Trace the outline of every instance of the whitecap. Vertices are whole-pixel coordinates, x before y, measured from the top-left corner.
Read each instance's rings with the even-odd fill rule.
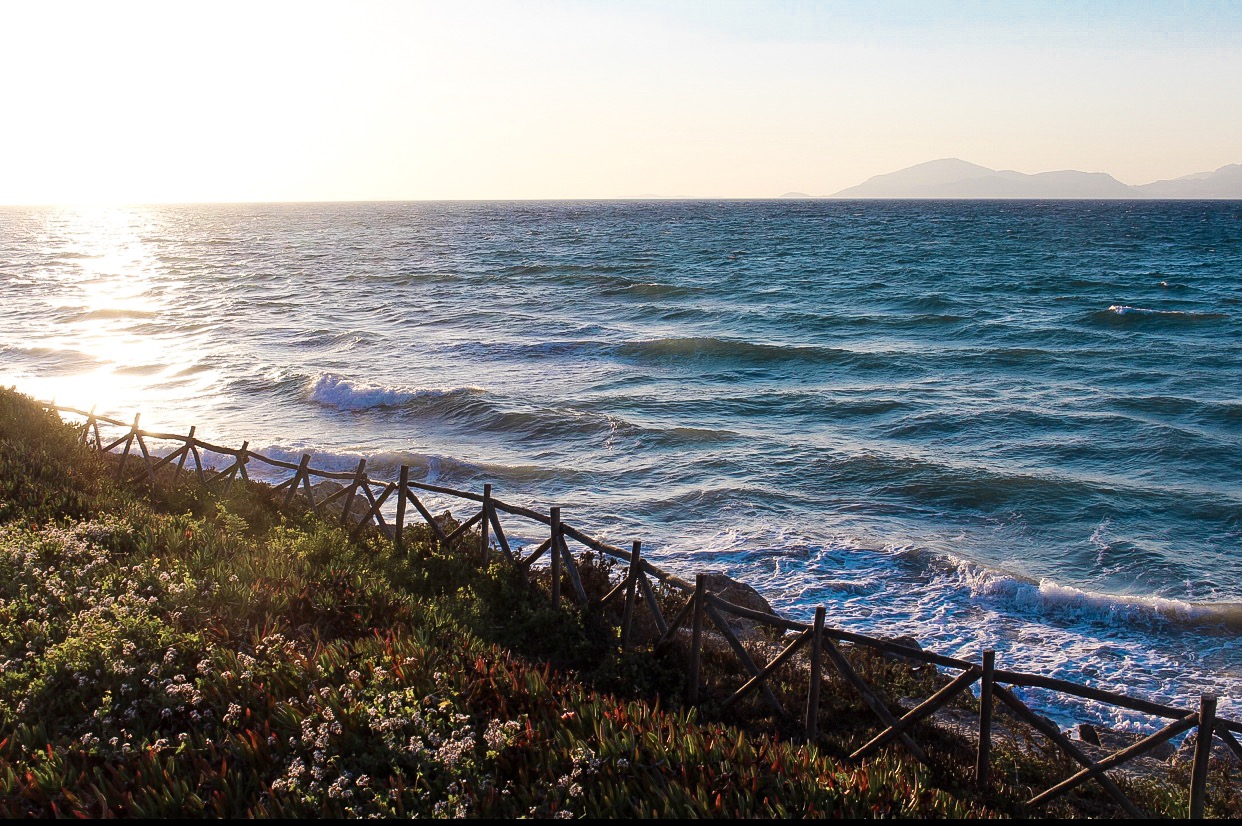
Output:
[[[1225,314],[1210,312],[1198,312],[1171,310],[1164,310],[1132,306],[1130,305],[1115,304],[1109,306],[1107,311],[1122,316],[1130,315],[1171,318],[1176,318],[1192,320],[1206,320],[1224,318]]]
[[[318,376],[310,384],[306,392],[307,399],[322,406],[345,410],[360,410],[389,407],[398,407],[421,401],[432,401],[446,397],[484,392],[479,388],[471,387],[443,388],[417,388],[409,389],[368,383],[349,379],[334,373],[326,373]]]

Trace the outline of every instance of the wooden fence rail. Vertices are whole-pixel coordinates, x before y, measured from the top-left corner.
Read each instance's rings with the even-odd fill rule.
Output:
[[[895,743],[929,766],[932,760],[914,739],[916,725],[979,683],[978,742],[974,781],[981,787],[988,783],[995,702],[1043,735],[1082,770],[1030,798],[1031,807],[1042,806],[1089,780],[1097,781],[1130,817],[1144,815],[1106,773],[1192,729],[1196,731],[1187,816],[1202,817],[1207,793],[1207,771],[1214,741],[1242,760],[1242,723],[1216,716],[1216,697],[1204,694],[1197,709],[1183,709],[1054,678],[998,669],[994,652],[984,651],[979,663],[942,655],[826,625],[826,607],[818,606],[809,624],[740,606],[709,592],[704,574],[690,582],[649,562],[636,540],[628,550],[597,539],[563,521],[559,506],[546,513],[497,500],[489,483],[480,494],[410,479],[410,466],[401,466],[396,479],[373,478],[362,458],[353,472],[312,468],[310,453],[293,463],[251,451],[247,442],[237,449],[202,441],[191,426],[187,435],[141,430],[139,414],[129,422],[53,403],[42,405],[57,414],[81,417],[82,440],[96,450],[119,454],[115,474],[141,484],[156,484],[158,472],[175,463],[174,480],[187,470],[204,486],[225,487],[250,478],[249,466],[255,463],[294,474],[272,486],[288,506],[300,493],[311,510],[324,517],[335,515],[356,536],[369,527],[381,530],[403,551],[411,508],[442,548],[450,549],[473,528],[479,528],[478,561],[486,566],[494,549],[524,573],[547,553],[552,603],[560,605],[564,583],[580,608],[594,610],[619,622],[621,647],[629,647],[640,601],[658,632],[657,650],[688,634],[687,695],[691,704],[700,702],[701,665],[709,626],[742,666],[746,680],[719,704],[725,709],[756,693],[782,719],[792,715],[771,688],[772,677],[783,667],[796,665],[808,669],[808,689],[802,724],[806,739],[816,739],[825,663],[862,698],[884,728],[850,756],[860,761]],[[1015,695],[1013,688],[1036,688],[1094,701],[1171,721],[1158,731],[1097,761]],[[958,673],[937,691],[898,717],[850,663],[838,644],[845,643]],[[591,602],[567,540],[626,565],[623,576],[602,599]],[[749,621],[786,635],[788,642],[766,662],[745,646],[726,618]],[[450,532],[418,494],[434,493],[480,507]],[[532,549],[511,544],[500,516],[535,522],[546,537]],[[671,618],[664,614],[652,580],[665,589],[666,602],[685,599]],[[151,452],[147,440],[181,445],[161,457]],[[314,479],[338,484],[337,489],[316,491]],[[604,609],[621,599],[619,620]],[[104,429],[123,429],[109,441],[103,440]],[[213,454],[223,458],[223,468],[207,460]]]

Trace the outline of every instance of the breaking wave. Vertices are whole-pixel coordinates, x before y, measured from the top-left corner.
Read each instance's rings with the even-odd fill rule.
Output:
[[[1105,310],[1096,312],[1092,316],[1093,320],[1102,323],[1153,323],[1176,324],[1192,324],[1200,322],[1219,320],[1228,318],[1227,314],[1216,312],[1166,310],[1117,304],[1112,304]]]
[[[1095,592],[1059,583],[1047,578],[1037,581],[1008,574],[959,560],[948,560],[973,598],[1004,601],[1007,611],[1021,611],[1046,619],[1070,620],[1115,627],[1121,625],[1144,629],[1162,625],[1237,633],[1242,632],[1242,603],[1203,603],[1152,596],[1126,596]]]
[[[152,423],[197,424],[217,444],[278,445],[298,461],[290,441],[339,457],[339,471],[351,472],[363,455],[380,474],[409,465],[418,477],[473,491],[491,481],[505,502],[571,506],[575,525],[642,537],[656,563],[718,568],[757,587],[796,617],[822,602],[851,630],[918,636],[930,649],[976,655],[984,643],[1004,652],[1006,666],[1082,680],[1102,677],[1169,700],[1199,689],[1237,695],[1242,657],[1237,641],[1242,525],[1242,401],[1238,396],[1242,295],[1230,251],[1239,215],[1236,203],[643,202],[151,207],[139,235],[152,263],[136,278],[101,275],[84,285],[78,256],[96,249],[76,231],[26,210],[0,214],[8,251],[0,255],[0,377],[82,407],[115,405]],[[82,289],[109,291],[109,310],[84,300]]]
[[[356,411],[376,408],[399,407],[421,402],[429,402],[449,398],[465,398],[485,393],[481,388],[473,387],[405,389],[354,381],[333,373],[319,375],[312,381],[306,392],[307,399],[325,407]]]

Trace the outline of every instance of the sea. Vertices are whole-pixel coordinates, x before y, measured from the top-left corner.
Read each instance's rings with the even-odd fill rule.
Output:
[[[1000,668],[1036,672],[1190,708],[1213,692],[1228,717],[1242,714],[1242,202],[1027,201],[654,200],[364,203],[0,208],[0,381],[30,395],[177,432],[293,460],[310,451],[317,467],[352,470],[361,456],[378,476],[409,464],[414,479],[474,490],[489,482],[501,500],[542,509],[560,505],[566,522],[621,546],[640,538],[647,558],[674,572],[721,571],[755,586],[778,610],[800,620],[824,604],[830,625],[881,636],[913,635],[926,649],[972,659],[994,648]],[[1157,727],[1153,719],[1033,690],[1025,696],[1064,725],[1082,721],[1141,731]],[[516,539],[538,540],[534,526],[512,525]]]

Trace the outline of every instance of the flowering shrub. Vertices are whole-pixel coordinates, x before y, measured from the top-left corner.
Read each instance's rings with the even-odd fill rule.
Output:
[[[270,615],[258,626],[246,598],[264,593],[274,572],[207,520],[149,514],[145,521],[115,517],[37,529],[11,524],[0,527],[0,695],[0,814],[259,815],[577,816],[628,811],[632,814],[779,813],[807,806],[841,810],[847,796],[821,784],[840,769],[829,762],[815,779],[774,781],[764,766],[739,785],[739,761],[773,749],[790,768],[799,765],[798,749],[775,741],[756,748],[744,736],[700,729],[691,717],[660,713],[640,703],[621,703],[480,641],[435,601],[394,617],[395,628],[329,639]],[[286,527],[250,551],[274,554],[294,568],[323,537]],[[233,574],[200,554],[198,544],[234,548]],[[947,813],[969,810],[941,793],[935,802]],[[171,549],[167,536],[193,536]]]
[[[887,754],[860,768],[776,737],[698,721],[697,713],[604,693],[537,658],[583,667],[611,649],[614,637],[576,612],[553,611],[503,564],[482,571],[459,555],[422,546],[400,555],[384,541],[351,542],[340,530],[310,517],[280,513],[260,486],[240,486],[231,494],[171,488],[138,498],[106,483],[101,465],[74,443],[71,430],[44,416],[12,420],[21,398],[0,390],[0,455],[6,475],[38,458],[69,475],[16,481],[0,476],[0,585],[0,816],[412,816],[425,817],[984,816],[992,810],[929,785],[923,771]],[[44,478],[74,478],[69,493]]]

